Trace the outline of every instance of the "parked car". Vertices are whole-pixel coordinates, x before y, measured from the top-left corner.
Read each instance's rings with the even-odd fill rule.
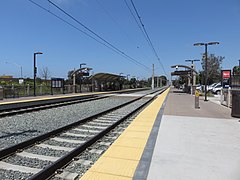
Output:
[[[211,91],[215,94],[218,94],[219,95],[221,91],[222,87],[222,85],[220,84],[218,84],[214,87],[213,87]]]
[[[214,83],[208,86],[207,87],[207,91],[212,91],[213,88],[217,85],[218,85],[218,83]]]
[[[201,84],[197,84],[196,86],[196,90],[201,91],[202,91],[202,85]]]

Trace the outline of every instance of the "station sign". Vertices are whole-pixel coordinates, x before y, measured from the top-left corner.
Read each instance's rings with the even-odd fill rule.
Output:
[[[89,72],[86,72],[82,71],[78,74],[81,76],[89,76]]]
[[[63,81],[64,83],[64,79],[62,78],[51,78],[51,87],[54,88],[62,88],[64,84]]]
[[[23,84],[24,83],[24,79],[22,78],[19,79],[19,84]]]
[[[222,84],[223,88],[227,88],[231,87],[231,70],[222,70],[221,73]]]

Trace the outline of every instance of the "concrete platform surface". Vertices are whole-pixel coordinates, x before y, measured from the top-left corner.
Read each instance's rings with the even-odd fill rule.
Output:
[[[147,179],[150,180],[212,180],[240,180],[240,124],[239,119],[230,117],[231,109],[209,101],[205,102],[201,97],[200,104],[200,109],[194,109],[194,98],[193,96],[181,93],[173,93],[172,90],[168,97],[161,123],[152,157]]]

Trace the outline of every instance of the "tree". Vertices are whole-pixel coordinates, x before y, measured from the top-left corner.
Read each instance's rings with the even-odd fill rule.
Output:
[[[206,84],[211,84],[215,82],[219,82],[221,79],[221,65],[225,57],[221,56],[215,56],[214,54],[210,54],[207,59],[208,59],[207,69],[208,75],[207,81],[208,83]],[[202,62],[202,67],[203,71],[200,71],[200,74],[202,78],[205,79],[205,58],[203,55]]]
[[[50,69],[49,71],[48,67],[44,67],[40,69],[40,77],[43,78],[46,82],[48,78],[49,80],[51,76]]]

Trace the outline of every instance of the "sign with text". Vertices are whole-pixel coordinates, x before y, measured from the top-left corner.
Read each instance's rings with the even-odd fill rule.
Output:
[[[222,84],[223,88],[227,88],[231,87],[231,70],[222,70],[221,73],[222,80]]]

